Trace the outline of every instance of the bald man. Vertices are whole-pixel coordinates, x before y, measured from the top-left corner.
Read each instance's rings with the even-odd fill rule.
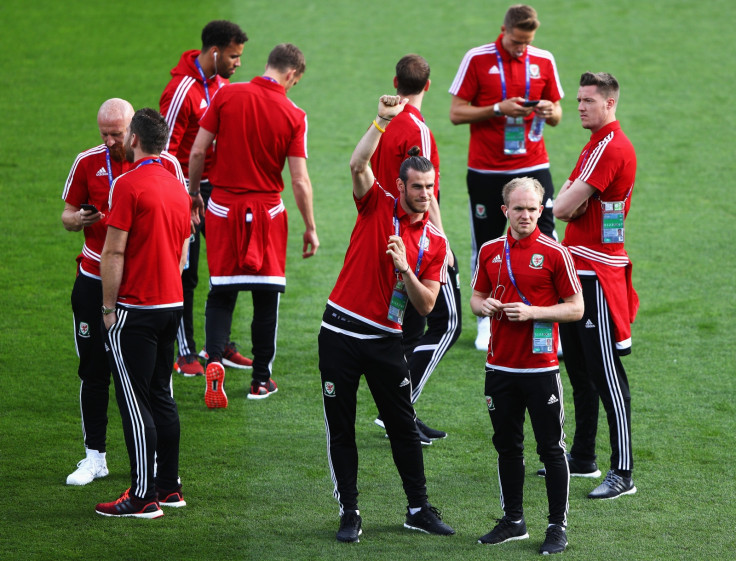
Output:
[[[79,154],[74,161],[62,194],[65,205],[61,219],[66,230],[74,232],[83,231],[84,244],[81,254],[77,258],[77,274],[71,297],[74,322],[76,347],[79,358],[78,376],[82,380],[79,396],[86,457],[79,462],[76,470],[67,477],[67,485],[85,485],[95,479],[108,475],[106,460],[106,442],[107,412],[111,374],[101,331],[102,315],[102,292],[100,270],[100,258],[106,235],[109,191],[113,180],[129,169],[131,165],[126,162],[123,142],[126,131],[135,112],[131,104],[124,99],[112,98],[102,104],[97,115],[97,124],[103,143]],[[165,152],[161,156],[163,165],[184,184],[184,178],[179,164],[173,156]]]

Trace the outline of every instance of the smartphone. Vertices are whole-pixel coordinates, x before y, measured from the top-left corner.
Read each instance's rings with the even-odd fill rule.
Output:
[[[95,205],[89,204],[81,204],[80,207],[81,209],[86,211],[90,211],[93,213],[97,213],[99,212]]]
[[[525,100],[522,105],[525,107],[533,107],[537,105],[540,101],[541,100]]]

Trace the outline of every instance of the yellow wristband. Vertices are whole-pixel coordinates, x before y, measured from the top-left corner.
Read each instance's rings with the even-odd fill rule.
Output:
[[[380,133],[384,133],[385,131],[386,130],[377,124],[376,120],[373,120],[373,124]]]

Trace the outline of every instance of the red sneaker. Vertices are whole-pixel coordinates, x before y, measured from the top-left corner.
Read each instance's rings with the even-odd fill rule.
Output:
[[[178,358],[174,365],[175,371],[187,377],[200,376],[204,375],[204,370],[196,355],[194,353],[189,355],[183,355]]]
[[[226,366],[241,369],[251,369],[253,364],[252,360],[242,355],[238,352],[234,342],[229,342],[225,347],[222,359],[222,363]]]
[[[228,404],[228,400],[224,390],[224,384],[225,370],[222,364],[218,362],[213,362],[207,365],[206,374],[206,382],[205,403],[208,408],[226,408]]]
[[[159,508],[159,503],[156,499],[148,500],[139,499],[130,494],[130,489],[127,489],[116,501],[97,504],[95,509],[97,513],[104,516],[119,517],[131,517],[151,519],[157,518],[163,516],[164,512]]]
[[[277,392],[278,390],[277,386],[274,380],[270,379],[266,382],[259,382],[255,380],[252,380],[250,391],[247,395],[247,399],[265,399],[270,395]]]

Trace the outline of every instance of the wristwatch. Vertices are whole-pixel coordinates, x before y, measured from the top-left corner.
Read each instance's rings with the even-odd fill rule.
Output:
[[[503,114],[500,109],[500,105],[499,103],[495,103],[493,106],[494,115],[498,117],[502,116]]]
[[[101,312],[102,310],[102,315],[108,315],[115,312],[117,310],[114,308],[107,308],[103,303],[102,307]]]

